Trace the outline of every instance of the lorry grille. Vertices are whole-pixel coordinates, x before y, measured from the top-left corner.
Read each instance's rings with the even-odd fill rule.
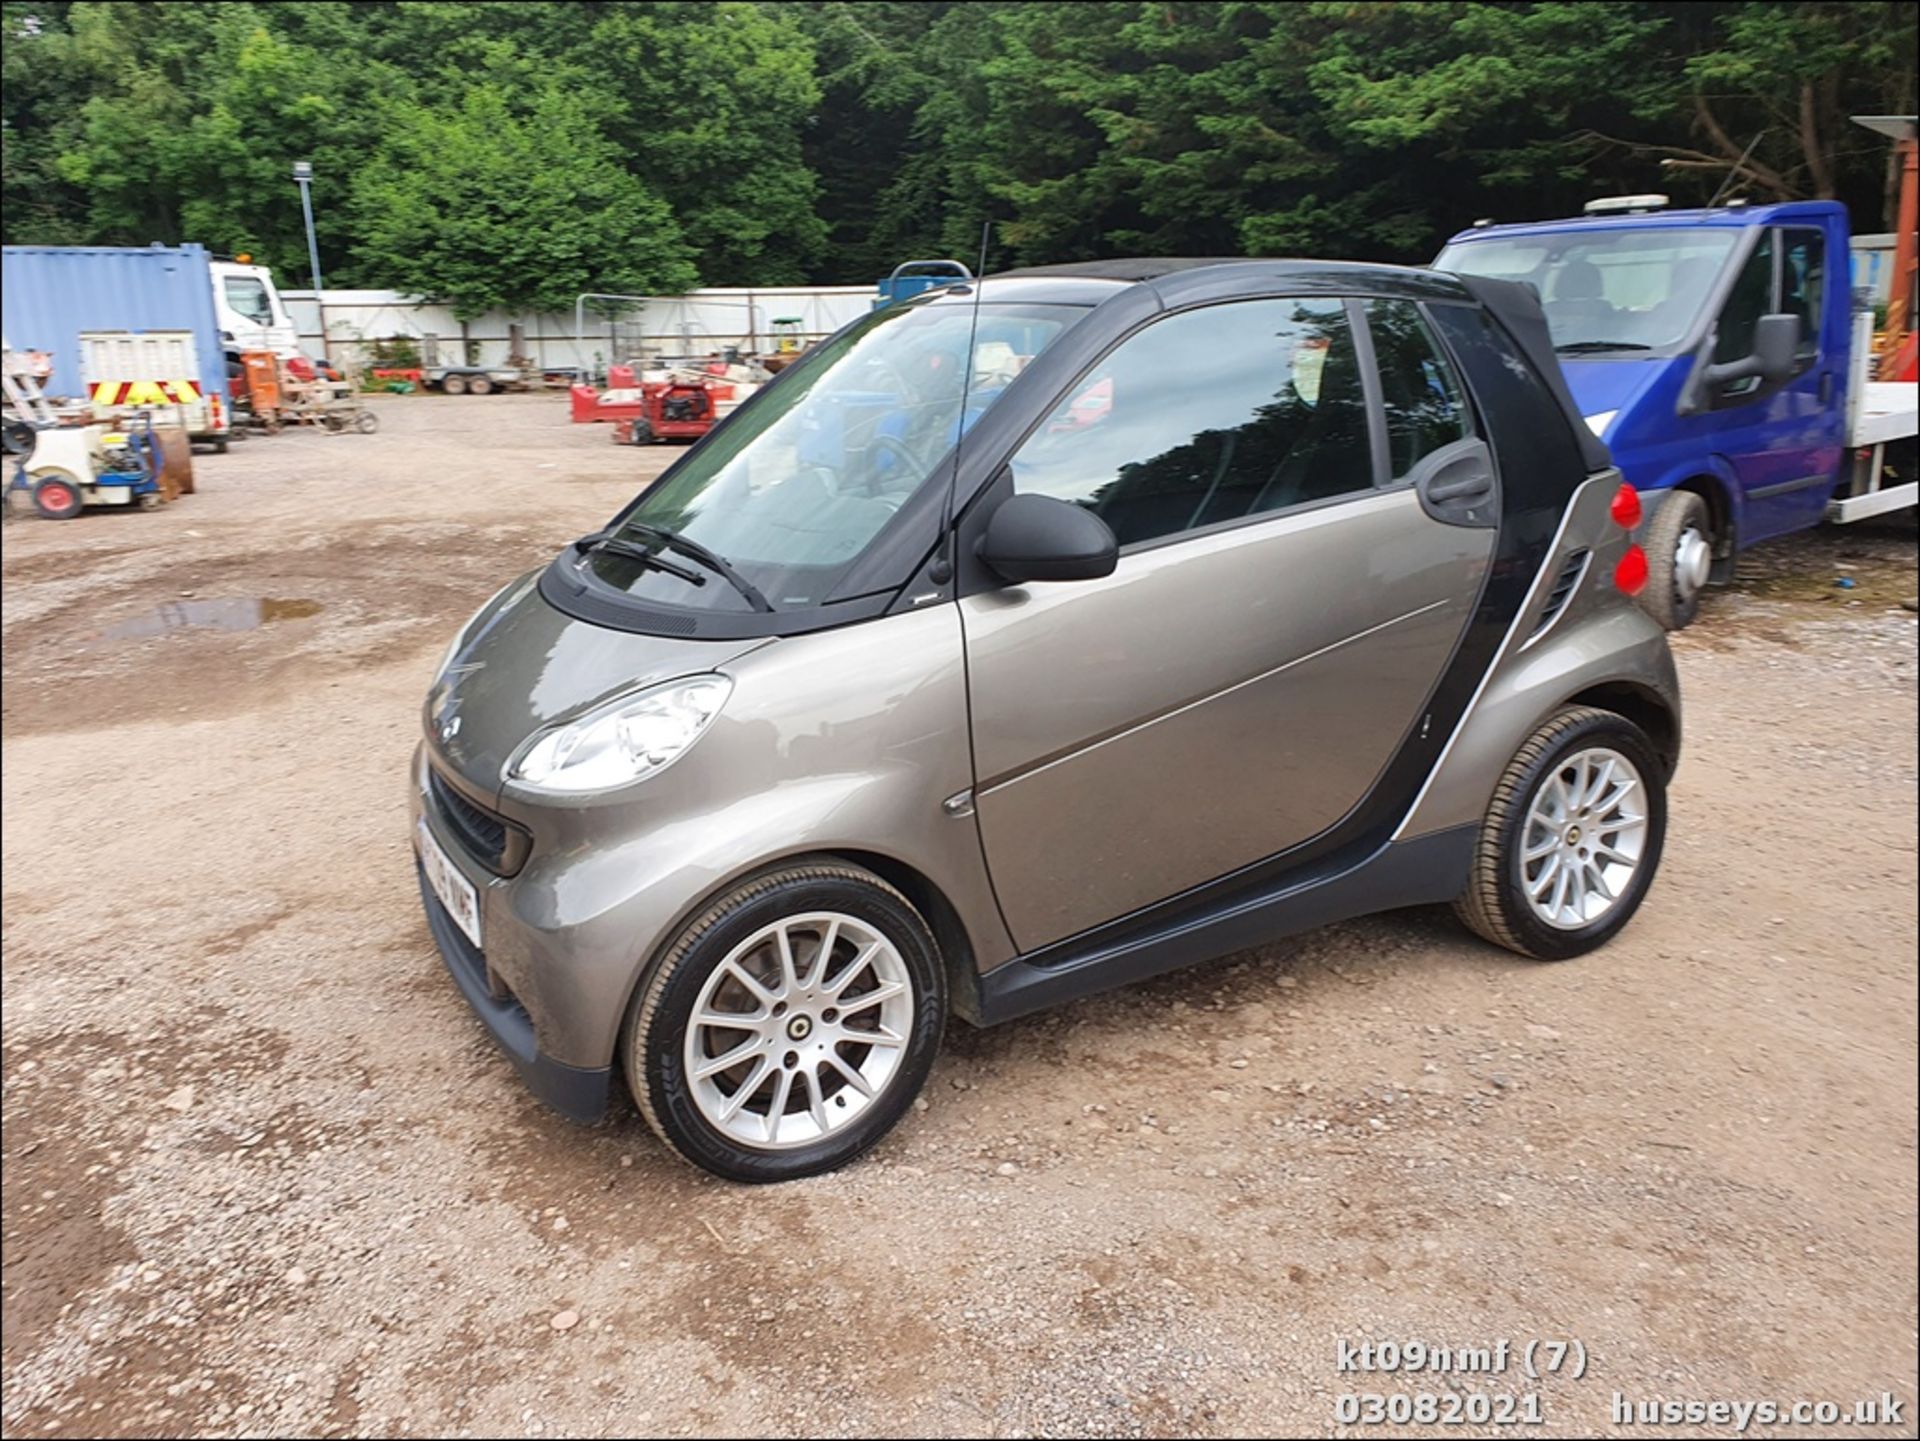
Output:
[[[526,833],[490,811],[472,802],[445,781],[437,769],[428,766],[428,790],[436,808],[462,846],[478,861],[496,874],[506,875],[518,870],[525,857],[528,841]]]

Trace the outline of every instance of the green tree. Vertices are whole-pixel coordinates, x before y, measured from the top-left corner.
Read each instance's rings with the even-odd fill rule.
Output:
[[[273,27],[285,14],[275,7],[247,4],[156,6],[81,4],[71,7],[71,44],[90,74],[92,90],[55,161],[59,175],[85,197],[84,232],[94,243],[200,242],[220,252],[248,251],[280,270],[304,278],[307,266],[302,215],[290,168],[296,158],[314,163],[317,223],[324,257],[334,263],[346,255],[340,211],[346,178],[372,140],[372,109],[404,84],[397,72],[376,64],[349,64],[336,49],[316,50],[282,37]]]
[[[1851,113],[1911,113],[1915,99],[1916,10],[1889,0],[1618,0],[1604,5],[1565,0],[1115,0],[880,0],[718,4],[448,0],[4,0],[0,221],[9,241],[128,243],[186,240],[252,251],[298,277],[306,255],[290,161],[312,160],[319,241],[329,280],[377,285],[420,273],[380,239],[393,225],[358,199],[371,182],[411,166],[423,133],[472,132],[502,106],[523,154],[529,114],[564,94],[575,143],[541,145],[538,173],[490,162],[473,137],[466,200],[486,214],[514,214],[525,190],[599,194],[617,171],[651,198],[648,226],[606,250],[688,257],[708,284],[870,279],[904,258],[947,253],[974,264],[982,220],[994,221],[993,264],[1132,253],[1307,253],[1419,261],[1466,220],[1565,214],[1594,193],[1659,189],[1702,202],[1724,187],[1759,200],[1831,194],[1852,206],[1862,229],[1890,223],[1889,146],[1846,120]]]
[[[563,88],[542,89],[519,111],[495,85],[475,83],[452,111],[405,106],[394,112],[383,129],[383,148],[360,172],[351,194],[357,258],[364,272],[396,288],[447,303],[463,321],[490,310],[568,310],[580,292],[676,293],[696,283],[690,254],[667,204],[621,165],[616,148],[598,133],[590,103]]]
[[[828,229],[825,263],[817,269],[817,279],[839,281],[877,277],[938,243],[944,170],[930,137],[938,127],[921,121],[922,109],[936,93],[959,78],[954,61],[952,11],[989,7],[924,0],[828,0],[793,7],[815,46],[821,98],[802,133],[802,157],[819,179],[818,213]],[[928,43],[933,27],[940,27],[941,44]]]
[[[43,244],[78,244],[87,238],[85,190],[65,179],[58,166],[59,154],[76,138],[81,126],[80,108],[90,82],[76,52],[67,19],[69,4],[8,0],[0,10],[0,215],[4,215],[8,243]]]
[[[1849,122],[1853,113],[1912,114],[1915,101],[1915,13],[1911,5],[1865,0],[1861,3],[1781,3],[1777,0],[1746,0],[1678,14],[1675,38],[1679,77],[1671,120],[1683,122],[1625,147],[1638,156],[1658,156],[1669,174],[1716,188],[1730,174],[1739,190],[1763,200],[1842,197],[1862,206],[1885,177],[1885,224],[1893,224],[1893,173],[1887,141]]]
[[[598,77],[607,133],[624,151],[635,174],[670,204],[708,284],[778,284],[800,281],[825,244],[827,228],[815,211],[818,182],[802,158],[799,134],[820,98],[810,40],[781,8],[724,0],[719,4],[669,3],[608,7],[572,63]]]

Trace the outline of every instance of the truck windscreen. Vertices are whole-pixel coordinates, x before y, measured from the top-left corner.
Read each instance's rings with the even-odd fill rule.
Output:
[[[1555,345],[1562,353],[1627,354],[1670,347],[1684,338],[1705,305],[1740,233],[1732,229],[1648,228],[1569,231],[1460,241],[1448,246],[1435,262],[1435,269],[1529,283],[1538,291]]]

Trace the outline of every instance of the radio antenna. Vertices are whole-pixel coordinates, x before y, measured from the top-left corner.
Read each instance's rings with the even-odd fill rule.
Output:
[[[957,570],[956,538],[952,528],[962,449],[967,428],[967,409],[975,366],[975,349],[984,273],[988,257],[991,223],[983,220],[979,260],[972,283],[973,294],[967,345],[962,365],[962,386],[955,446],[941,513],[940,544],[947,552],[945,559],[936,562],[933,580],[943,585]]]

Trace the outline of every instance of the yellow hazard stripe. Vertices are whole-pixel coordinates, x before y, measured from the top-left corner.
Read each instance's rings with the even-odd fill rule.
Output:
[[[92,403],[102,406],[139,405],[165,406],[190,404],[201,400],[202,393],[197,383],[189,378],[163,381],[106,381],[94,383],[90,388]]]

